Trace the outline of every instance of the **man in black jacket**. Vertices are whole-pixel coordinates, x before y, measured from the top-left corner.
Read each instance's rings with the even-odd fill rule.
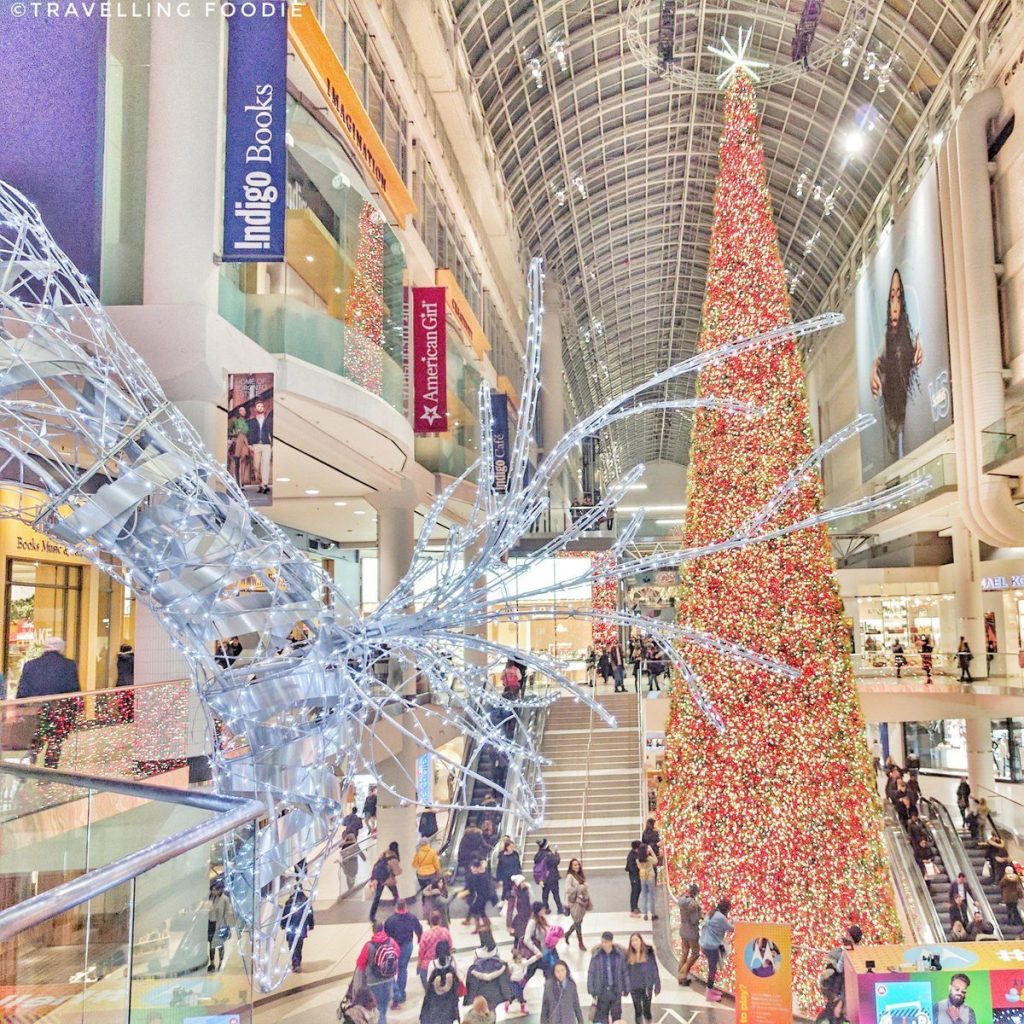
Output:
[[[418,942],[423,933],[422,924],[413,912],[409,911],[405,900],[399,899],[396,903],[394,912],[385,922],[383,926],[385,932],[395,941],[399,948],[399,963],[394,988],[392,1009],[397,1009],[405,1002],[408,968],[413,948],[414,937]]]
[[[634,917],[640,917],[639,900],[641,889],[641,884],[637,859],[637,852],[641,844],[640,840],[632,840],[631,848],[627,858],[625,869],[630,881],[630,914]]]
[[[64,656],[65,642],[61,637],[50,637],[44,642],[42,655],[23,664],[16,698],[37,697],[80,692],[75,661]],[[59,768],[63,742],[73,728],[79,712],[79,700],[69,699],[44,702],[39,709],[39,720],[31,746],[33,761],[41,747],[46,746],[45,767]]]
[[[587,989],[594,1001],[592,1021],[596,1024],[612,1024],[622,1018],[622,998],[628,991],[625,952],[614,943],[614,935],[606,930],[602,935],[600,946],[593,951],[588,970]]]

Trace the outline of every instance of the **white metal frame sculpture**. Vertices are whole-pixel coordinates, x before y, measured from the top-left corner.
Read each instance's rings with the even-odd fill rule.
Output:
[[[760,410],[742,403],[648,398],[660,385],[756,346],[770,345],[834,325],[841,319],[833,313],[695,356],[607,403],[569,431],[525,482],[537,405],[543,308],[541,262],[531,263],[526,375],[509,465],[507,495],[494,492],[495,467],[487,455],[438,498],[421,529],[410,571],[372,614],[363,617],[273,523],[255,510],[176,407],[168,401],[150,370],[121,337],[83,277],[48,233],[36,209],[18,191],[0,181],[0,479],[31,499],[0,509],[0,517],[17,517],[90,559],[147,603],[191,664],[201,701],[234,739],[234,757],[218,744],[212,757],[220,791],[259,797],[267,804],[267,822],[227,862],[227,884],[251,939],[254,981],[265,991],[279,985],[289,970],[289,941],[281,926],[286,902],[302,882],[314,886],[334,846],[344,788],[355,773],[371,773],[395,800],[412,803],[417,790],[413,771],[382,778],[374,758],[375,732],[382,722],[418,750],[430,751],[430,719],[441,719],[520,762],[541,761],[529,738],[507,738],[500,720],[513,710],[491,683],[495,670],[512,657],[555,682],[555,690],[592,703],[555,660],[487,639],[487,623],[522,615],[508,595],[532,563],[569,549],[612,510],[644,470],[636,466],[579,519],[527,558],[507,558],[547,506],[549,484],[583,438],[621,419],[655,409],[691,410],[711,406],[753,418]],[[865,424],[859,421],[823,445],[737,533],[707,546],[636,558],[628,554],[644,519],[638,512],[613,542],[616,561],[600,578],[622,579],[642,571],[669,568],[714,551],[740,547],[899,501],[926,484],[918,481],[781,528],[772,520],[828,450]],[[577,613],[655,632],[706,716],[725,729],[677,646],[681,642],[708,647],[786,675],[791,669],[728,642],[675,624],[601,612]],[[477,498],[465,525],[451,527],[439,560],[427,555],[427,545],[456,488],[475,473]],[[235,634],[244,637],[246,657],[226,669],[213,658],[214,643]],[[505,792],[506,803],[534,822],[542,815],[542,801],[532,792]],[[395,698],[419,675],[438,700],[410,706]],[[481,452],[491,452],[490,401],[485,388],[480,395]],[[372,668],[385,651],[393,666],[391,686],[380,683]],[[287,637],[301,622],[309,640],[296,646]],[[254,577],[263,589],[240,587]]]

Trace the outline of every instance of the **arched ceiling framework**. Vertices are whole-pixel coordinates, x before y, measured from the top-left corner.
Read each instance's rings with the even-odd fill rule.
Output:
[[[631,386],[691,352],[699,327],[711,223],[721,109],[721,95],[666,81],[647,72],[630,51],[625,34],[626,0],[453,0],[459,32],[527,248],[546,257],[549,274],[564,287],[570,321],[589,334],[589,342],[568,331],[564,355],[567,385],[581,413],[615,390]],[[975,13],[976,0],[862,0],[865,28],[846,69],[839,62],[758,91],[767,167],[784,263],[798,278],[793,297],[797,318],[817,309]],[[785,62],[804,0],[677,0],[676,55],[684,67],[713,70],[716,62],[705,51],[726,29],[753,26],[752,55],[776,66]],[[612,429],[619,468],[657,459],[686,462],[687,423],[679,413],[656,413]],[[814,46],[831,44],[848,3],[842,0],[825,0]],[[887,89],[864,75],[868,49],[896,58]],[[795,186],[802,171],[835,193],[835,208],[828,218],[808,187],[797,197]],[[865,117],[874,125],[862,154],[850,158],[841,142]],[[548,43],[556,37],[565,42],[566,69],[559,68]],[[527,63],[540,57],[544,86],[538,89]],[[578,197],[570,180],[582,176],[588,196]],[[648,0],[651,26],[661,0]],[[668,385],[665,394],[678,395],[678,385]]]

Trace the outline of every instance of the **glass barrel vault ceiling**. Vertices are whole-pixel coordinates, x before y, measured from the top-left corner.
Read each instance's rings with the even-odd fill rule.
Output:
[[[645,69],[627,42],[628,0],[453,0],[460,41],[498,153],[527,251],[546,256],[549,277],[564,287],[566,300],[565,363],[569,391],[579,414],[691,352],[698,332],[711,221],[722,96],[701,83],[670,81]],[[727,29],[733,40],[739,26],[753,28],[751,56],[791,71],[759,89],[764,144],[783,257],[793,284],[794,314],[798,319],[815,312],[976,12],[979,0],[824,0],[807,72],[793,66],[790,46],[806,0],[675,0],[675,59],[683,79],[720,70],[720,62],[706,51]],[[619,469],[656,458],[686,462],[686,423],[678,413],[656,413],[624,423],[611,437]],[[641,3],[640,34],[654,47],[663,0],[633,0]],[[844,68],[842,49],[851,7],[860,31]],[[856,156],[846,152],[847,135],[865,128],[865,146]],[[879,83],[878,67],[891,59],[888,82]],[[822,198],[832,192],[834,207],[826,218]],[[815,52],[835,55],[814,68]],[[579,176],[586,196],[572,183]]]

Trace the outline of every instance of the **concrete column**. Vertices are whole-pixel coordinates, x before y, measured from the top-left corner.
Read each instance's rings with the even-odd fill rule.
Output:
[[[981,719],[970,718],[966,719],[966,734],[968,769],[968,779],[974,797],[979,798],[984,795],[991,799],[995,787],[994,764],[992,756],[991,721],[986,717]]]
[[[954,564],[954,608],[956,619],[956,633],[950,640],[949,650],[956,652],[960,636],[965,636],[974,655],[970,668],[973,677],[982,678],[987,677],[984,625],[982,602],[980,562],[978,541],[960,518],[953,521],[952,532]]]
[[[905,748],[902,722],[887,722],[888,730],[888,754],[892,757],[895,762],[901,766],[905,764]]]
[[[385,598],[409,569],[412,559],[415,542],[415,509],[419,500],[407,481],[403,487],[395,491],[379,492],[368,499],[377,510],[378,524],[378,576],[380,601]]]
[[[218,271],[212,256],[219,250],[224,99],[223,94],[225,35],[223,18],[191,17],[151,18],[150,93],[146,172],[146,210],[143,295],[145,304],[200,305],[216,311],[218,300]]]

